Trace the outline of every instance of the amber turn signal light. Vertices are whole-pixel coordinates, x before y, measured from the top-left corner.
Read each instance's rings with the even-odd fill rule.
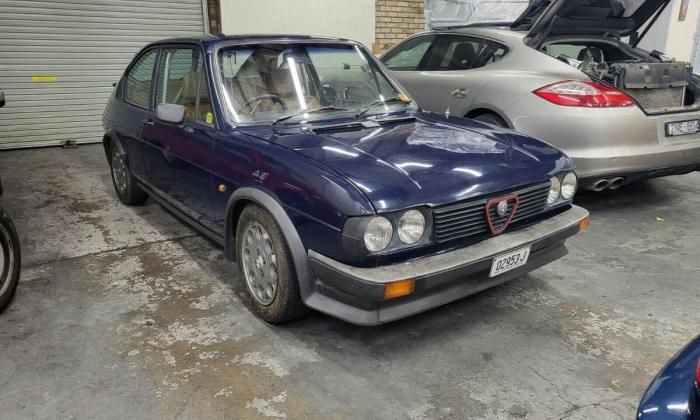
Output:
[[[415,288],[415,279],[407,279],[409,280],[394,281],[396,282],[386,283],[384,289],[384,299],[391,299],[403,296],[408,295],[414,292]]]
[[[579,232],[581,232],[585,230],[588,226],[591,218],[587,217],[585,218],[579,222]]]

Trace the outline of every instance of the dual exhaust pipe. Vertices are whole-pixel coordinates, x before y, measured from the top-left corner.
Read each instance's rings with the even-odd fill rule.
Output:
[[[603,178],[596,180],[593,184],[593,191],[599,192],[605,190],[615,190],[619,188],[624,184],[625,178],[621,177],[615,177],[611,178]]]

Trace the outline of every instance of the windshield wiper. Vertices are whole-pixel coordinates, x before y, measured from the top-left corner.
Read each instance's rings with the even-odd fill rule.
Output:
[[[286,116],[280,117],[272,121],[271,125],[274,126],[278,123],[295,117],[303,114],[320,112],[325,111],[345,111],[349,109],[340,107],[332,106],[324,106],[322,107],[305,110],[301,110],[295,113]]]
[[[389,103],[399,102],[407,104],[411,103],[394,97],[392,97],[384,100],[379,100],[373,103],[363,110],[355,114],[354,118],[357,119],[364,115],[376,107],[381,105],[385,105]]]

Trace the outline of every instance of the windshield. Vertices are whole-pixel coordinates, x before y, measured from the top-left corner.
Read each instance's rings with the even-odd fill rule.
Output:
[[[359,113],[374,105],[368,114],[398,110],[413,106],[407,96],[390,82],[373,60],[359,47],[346,44],[286,44],[261,44],[230,47],[220,51],[218,58],[223,83],[224,101],[236,122],[277,121],[285,117],[316,118],[328,113]]]

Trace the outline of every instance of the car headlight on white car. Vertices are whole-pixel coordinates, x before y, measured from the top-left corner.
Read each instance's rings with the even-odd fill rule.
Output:
[[[574,172],[568,172],[551,178],[550,189],[547,200],[547,206],[551,206],[572,201],[577,189],[577,177]]]

